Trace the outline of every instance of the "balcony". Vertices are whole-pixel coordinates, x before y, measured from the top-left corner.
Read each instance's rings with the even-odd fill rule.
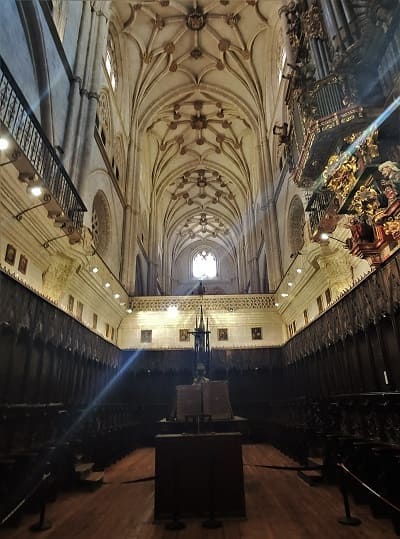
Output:
[[[292,103],[292,108],[296,107],[298,111],[294,116],[294,122],[301,125],[296,125],[295,134],[296,151],[292,151],[296,167],[293,178],[296,184],[302,187],[308,187],[312,186],[321,173],[323,168],[332,152],[345,137],[363,130],[377,115],[377,109],[370,107],[365,107],[358,103],[347,87],[347,82],[345,78],[337,75],[330,75],[324,79],[318,80],[302,90],[297,104]],[[293,99],[288,95],[287,100]],[[301,130],[302,136],[298,135]]]
[[[48,216],[55,219],[55,224],[61,228],[69,238],[70,242],[74,243],[79,241],[83,222],[83,213],[87,210],[54,149],[50,143],[21,91],[6,66],[2,58],[0,56],[0,131],[13,139],[12,150],[12,160],[15,166],[19,171],[21,179],[28,182],[32,181],[39,182],[46,192],[49,201],[46,205]]]
[[[307,205],[306,210],[309,214],[309,219],[312,237],[317,239],[322,232],[331,233],[335,228],[337,224],[339,216],[337,214],[337,203],[334,192],[333,192],[328,189],[324,189],[319,191],[315,191],[312,195]]]

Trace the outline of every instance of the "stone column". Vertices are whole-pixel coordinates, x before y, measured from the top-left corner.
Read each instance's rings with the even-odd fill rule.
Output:
[[[157,285],[158,251],[159,232],[158,229],[158,217],[156,196],[154,190],[151,196],[149,236],[149,261],[148,259],[149,266],[147,286],[148,294],[151,295],[158,295]]]
[[[282,271],[281,252],[279,238],[279,231],[274,193],[272,166],[270,152],[267,138],[261,132],[261,143],[259,147],[260,163],[259,169],[261,196],[262,205],[261,209],[264,213],[263,225],[264,227],[265,247],[267,258],[268,277],[270,289],[275,290],[280,282]]]
[[[84,190],[85,185],[89,171],[91,155],[91,149],[93,145],[94,135],[95,118],[98,102],[102,71],[102,61],[104,54],[107,40],[108,30],[108,6],[109,2],[96,3],[92,8],[97,18],[97,28],[95,45],[93,51],[93,60],[91,64],[91,76],[87,86],[87,97],[88,101],[86,118],[83,128],[83,138],[81,139],[79,155],[77,162],[79,163],[78,174],[78,187],[80,191]]]
[[[71,84],[69,96],[67,120],[63,144],[64,155],[62,160],[67,171],[71,173],[71,164],[75,162],[74,156],[76,149],[75,144],[77,136],[80,130],[82,117],[79,113],[82,106],[82,100],[87,98],[82,93],[84,75],[89,46],[89,40],[92,33],[92,22],[96,19],[92,15],[89,2],[82,2],[82,12],[76,53],[74,65],[74,76],[70,83]]]
[[[250,253],[250,259],[248,259],[250,273],[251,293],[260,293],[260,279],[258,262],[257,255],[256,230],[256,225],[255,220],[254,209],[253,207],[249,210],[248,221],[248,238],[249,244],[248,249],[248,253]]]
[[[124,211],[122,258],[121,276],[122,282],[131,296],[134,295],[136,271],[137,239],[137,232],[140,207],[139,191],[140,175],[140,156],[141,150],[137,143],[138,133],[136,122],[132,122],[131,127],[131,137],[129,142],[127,155],[128,159],[126,191],[126,205]]]

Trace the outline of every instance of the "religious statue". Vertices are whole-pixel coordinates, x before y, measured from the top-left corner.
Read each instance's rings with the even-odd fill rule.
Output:
[[[382,187],[385,195],[388,200],[389,206],[400,194],[400,169],[398,163],[391,161],[385,161],[379,165],[378,169],[384,178],[381,182]]]

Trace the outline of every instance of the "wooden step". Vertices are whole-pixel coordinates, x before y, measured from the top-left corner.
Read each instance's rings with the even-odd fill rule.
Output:
[[[310,457],[306,460],[308,460],[308,464],[310,467],[314,467],[318,466],[322,467],[324,463],[324,458],[322,457]]]
[[[81,479],[80,480],[80,484],[84,486],[89,489],[94,490],[98,488],[103,484],[104,478],[104,471],[98,471],[94,472],[92,471],[85,477]]]
[[[87,477],[92,471],[94,466],[94,462],[82,462],[84,463],[75,464],[74,471],[75,469],[75,473],[79,475],[81,480]]]
[[[311,486],[315,486],[322,483],[323,482],[323,478],[322,474],[320,470],[301,470],[303,471],[299,471],[297,475],[304,481]]]

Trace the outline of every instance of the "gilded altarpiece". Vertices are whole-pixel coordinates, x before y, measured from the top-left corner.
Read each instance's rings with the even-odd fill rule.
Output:
[[[345,151],[331,156],[326,167],[323,172],[324,188],[334,193],[334,207],[338,217],[343,214],[348,216],[345,225],[351,231],[351,237],[346,240],[346,244],[351,254],[365,259],[373,266],[380,265],[398,246],[400,238],[400,169],[399,164],[392,161],[380,162],[380,157],[378,141],[378,132],[376,131],[367,135],[363,133],[354,134],[344,139],[347,146]]]

